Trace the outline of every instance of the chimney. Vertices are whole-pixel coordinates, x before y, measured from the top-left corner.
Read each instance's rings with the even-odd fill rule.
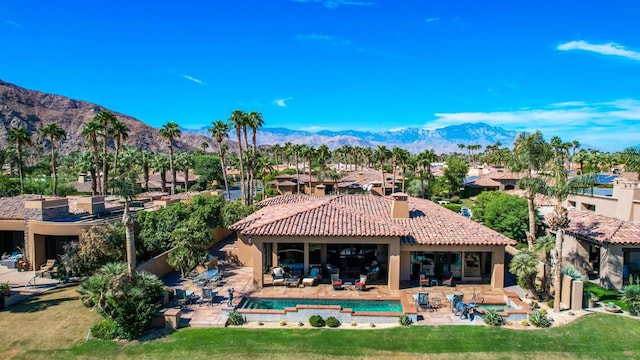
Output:
[[[393,200],[391,210],[391,218],[409,218],[408,195],[404,193],[400,192],[392,193]]]
[[[324,196],[325,194],[325,190],[326,186],[322,184],[319,184],[318,186],[317,184],[314,194],[318,196]]]
[[[359,182],[365,181],[364,180],[364,176],[363,172],[358,172],[358,178],[357,178]]]
[[[614,180],[612,199],[613,198],[617,200],[616,213],[616,218],[625,221],[634,221],[634,203],[640,200],[640,181],[620,178]]]

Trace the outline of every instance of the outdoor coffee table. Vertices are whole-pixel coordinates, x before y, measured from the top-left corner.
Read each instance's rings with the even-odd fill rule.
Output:
[[[298,287],[299,284],[301,279],[299,278],[290,277],[285,279],[284,283],[286,287]]]
[[[433,297],[432,300],[432,305],[434,309],[439,309],[441,306],[441,298],[437,297]]]
[[[353,290],[354,288],[354,283],[349,281],[345,282],[344,281],[343,286],[344,288],[349,290]]]

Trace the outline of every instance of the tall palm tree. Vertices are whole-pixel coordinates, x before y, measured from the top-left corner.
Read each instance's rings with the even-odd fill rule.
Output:
[[[282,149],[281,145],[278,143],[277,143],[273,145],[272,150],[275,161],[275,162],[278,166],[281,162],[280,161],[280,156]]]
[[[202,141],[200,145],[200,148],[203,154],[206,153],[206,149],[210,147],[209,143],[205,141]]]
[[[115,118],[111,123],[111,127],[110,127],[109,131],[115,142],[115,152],[114,163],[113,168],[116,172],[118,168],[118,159],[121,146],[122,142],[126,141],[128,138],[130,129],[127,124]]]
[[[551,229],[556,232],[556,245],[553,258],[554,262],[553,271],[555,296],[554,297],[554,311],[560,311],[560,302],[562,271],[563,257],[562,259],[563,249],[564,233],[570,222],[567,210],[563,205],[568,196],[592,188],[595,182],[595,174],[583,174],[569,178],[566,170],[564,166],[564,149],[561,142],[552,140],[553,153],[553,161],[549,173],[552,179],[552,183],[547,190],[547,195],[551,196],[556,202],[550,224]]]
[[[635,147],[629,147],[624,149],[621,154],[621,158],[622,162],[626,165],[626,171],[631,172],[636,172],[638,175],[638,180],[640,180],[640,145]]]
[[[24,193],[24,184],[23,161],[23,152],[24,146],[29,146],[33,144],[33,142],[26,128],[26,127],[18,126],[20,127],[14,127],[10,129],[7,134],[9,141],[16,144],[18,161],[18,165],[20,181],[21,193]]]
[[[99,159],[98,146],[98,137],[101,136],[102,124],[94,119],[84,124],[84,126],[81,134],[84,136],[87,141],[91,144],[94,160],[95,172],[95,176],[92,180],[92,194],[95,195],[99,193],[100,179]]]
[[[176,170],[174,164],[174,150],[173,143],[175,139],[181,137],[181,131],[179,125],[172,121],[170,121],[163,125],[159,132],[162,137],[168,140],[169,158],[170,169],[172,177],[171,182],[171,193],[173,196],[176,192]]]
[[[299,156],[302,150],[302,145],[298,144],[294,144],[291,146],[291,150],[294,155],[296,166],[296,175],[297,189],[297,193],[300,193],[299,169]]]
[[[55,149],[55,142],[59,141],[66,136],[65,130],[61,128],[58,124],[54,123],[50,123],[39,129],[39,139],[47,138],[49,139],[51,150],[51,162],[53,178],[53,186],[52,193],[55,197],[57,194],[58,180],[57,171]]]
[[[266,194],[266,178],[267,173],[272,173],[274,170],[273,164],[270,158],[266,156],[260,156],[257,158],[256,169],[261,173],[262,185],[262,198],[264,201]]]
[[[421,176],[422,194],[426,195],[426,199],[431,199],[431,181],[432,177],[431,168],[431,164],[437,160],[437,156],[433,149],[426,149],[418,155],[417,161],[417,165],[422,167]],[[425,193],[423,179],[422,181],[424,172],[427,172],[427,188]]]
[[[230,192],[226,172],[226,168],[224,159],[224,155],[222,145],[224,139],[229,137],[229,131],[230,129],[229,124],[221,120],[217,120],[212,122],[211,127],[207,130],[216,141],[218,144],[218,148],[224,182],[225,188],[227,195],[227,199],[230,199]]]
[[[398,163],[401,162],[405,155],[404,151],[406,151],[398,146],[394,146],[391,151],[393,159],[393,183],[394,189],[391,191],[395,191],[396,177]]]
[[[308,172],[309,176],[309,192],[310,196],[313,192],[312,183],[312,160],[316,152],[315,148],[313,146],[303,145],[302,147],[302,151],[303,158],[307,159],[309,170]]]
[[[252,159],[251,163],[250,184],[250,194],[253,194],[253,182],[255,174],[256,160],[257,136],[258,129],[260,129],[264,124],[264,120],[262,114],[258,112],[253,111],[248,114],[247,119],[247,125],[251,127],[252,131]],[[253,196],[250,196],[250,203],[253,203]]]
[[[382,196],[386,195],[386,180],[384,174],[384,163],[389,159],[391,152],[383,145],[378,145],[375,151],[375,156],[380,166],[382,185]]]
[[[144,188],[147,193],[149,190],[149,180],[150,170],[152,166],[153,160],[153,155],[150,151],[144,150],[139,151],[139,155],[136,159],[137,163],[142,171],[144,183]]]
[[[153,156],[151,163],[151,166],[154,171],[159,172],[161,180],[161,191],[166,193],[166,173],[170,168],[170,161],[168,156],[164,153],[158,153]]]
[[[176,168],[184,172],[184,188],[185,192],[188,191],[189,175],[189,171],[195,166],[194,159],[192,153],[188,152],[180,152],[176,157],[175,162]]]
[[[108,140],[111,132],[109,126],[117,120],[114,114],[107,110],[101,110],[95,115],[94,120],[101,124],[101,134],[103,138],[103,142],[102,144],[103,148],[102,159],[102,195],[107,195],[108,174],[109,168],[107,158],[107,154]]]
[[[518,172],[522,171],[526,171],[526,176],[518,181],[518,186],[525,191],[525,195],[528,201],[529,223],[529,230],[527,236],[527,240],[529,249],[533,249],[536,236],[536,223],[535,198],[537,194],[543,194],[546,190],[546,182],[538,176],[536,174],[545,167],[552,157],[551,147],[544,139],[541,131],[537,131],[531,134],[521,133],[517,136],[514,145],[514,152],[512,160],[511,169]]]
[[[127,255],[127,268],[129,274],[133,274],[136,266],[135,235],[135,225],[133,217],[130,212],[130,201],[132,201],[137,192],[136,176],[133,170],[135,168],[131,168],[124,174],[111,180],[110,187],[115,195],[122,197],[124,201],[124,209],[122,218],[122,222],[125,226],[126,251]]]
[[[331,152],[327,145],[323,144],[318,147],[317,152],[322,168],[324,171],[326,168],[326,161],[328,157],[329,157]]]
[[[239,161],[241,188],[241,200],[243,204],[247,204],[246,195],[245,179],[244,166],[243,152],[242,143],[242,130],[246,121],[246,113],[240,110],[234,110],[228,120],[231,126],[235,128],[238,143],[239,151]]]

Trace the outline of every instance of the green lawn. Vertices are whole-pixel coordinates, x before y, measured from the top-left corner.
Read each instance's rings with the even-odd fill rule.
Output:
[[[23,358],[65,359],[78,358],[214,359],[302,359],[347,358],[419,358],[458,359],[462,358],[501,359],[617,359],[640,358],[640,321],[615,315],[590,315],[563,327],[540,330],[517,330],[471,326],[416,326],[405,328],[362,330],[332,329],[265,329],[235,328],[182,329],[165,338],[143,343],[129,344],[97,341],[83,342],[71,348],[54,350],[31,350]]]

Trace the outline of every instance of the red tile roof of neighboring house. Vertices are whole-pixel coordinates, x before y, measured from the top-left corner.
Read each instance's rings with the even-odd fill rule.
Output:
[[[610,217],[599,215],[589,211],[572,210],[568,212],[570,220],[569,228],[565,231],[569,234],[588,239],[603,244],[640,244],[640,225]]]
[[[270,198],[259,203],[262,209],[231,226],[230,229],[240,231],[243,235],[284,236],[328,236],[399,237],[403,243],[414,244],[447,245],[512,245],[516,242],[499,233],[427,200],[409,197],[410,218],[399,219],[390,217],[392,198],[367,195],[310,196],[295,194]]]

